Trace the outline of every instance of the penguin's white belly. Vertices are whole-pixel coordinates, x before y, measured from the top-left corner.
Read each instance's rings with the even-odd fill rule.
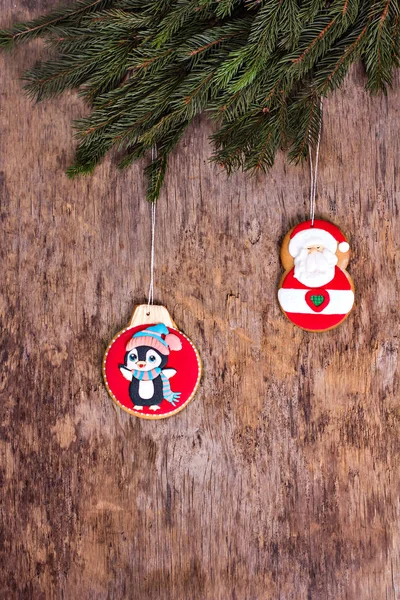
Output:
[[[149,380],[150,381],[139,381],[139,390],[138,390],[140,398],[147,400],[147,399],[151,399],[154,395],[154,386],[153,381]]]

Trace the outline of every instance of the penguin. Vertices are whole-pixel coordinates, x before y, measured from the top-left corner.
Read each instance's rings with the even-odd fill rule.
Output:
[[[166,367],[170,350],[179,350],[183,347],[178,336],[171,334],[165,325],[160,324],[140,331],[133,335],[127,345],[123,363],[118,366],[124,378],[130,382],[129,389],[129,395],[134,409],[139,411],[146,407],[153,411],[159,410],[161,402],[165,399],[174,406],[179,399],[180,393],[171,391],[169,380],[177,371]]]

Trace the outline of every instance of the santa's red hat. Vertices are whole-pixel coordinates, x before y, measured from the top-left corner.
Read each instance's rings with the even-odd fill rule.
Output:
[[[313,225],[311,219],[296,226],[293,230],[290,236],[289,248],[288,249],[291,256],[296,257],[300,250],[310,245],[322,245],[333,253],[336,253],[337,249],[342,252],[347,252],[349,249],[349,245],[341,230],[335,225],[329,222],[322,220],[314,220]]]

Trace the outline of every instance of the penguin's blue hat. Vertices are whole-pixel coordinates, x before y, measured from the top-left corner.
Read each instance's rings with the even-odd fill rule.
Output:
[[[163,324],[159,324],[147,328],[147,329],[141,331],[134,334],[133,338],[140,337],[145,337],[156,338],[156,341],[161,343],[168,348],[168,343],[162,337],[163,334],[165,336],[169,334],[168,328]]]
[[[126,350],[129,351],[134,348],[139,346],[146,345],[154,348],[164,355],[168,355],[171,350],[181,350],[182,346],[181,340],[177,335],[170,333],[167,327],[163,324],[158,324],[149,327],[134,334],[126,346]]]

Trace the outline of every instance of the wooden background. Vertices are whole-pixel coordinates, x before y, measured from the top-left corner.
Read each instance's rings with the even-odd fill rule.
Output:
[[[308,214],[309,169],[288,167],[281,156],[270,174],[251,180],[240,173],[227,180],[223,172],[208,164],[210,123],[203,119],[190,129],[172,158],[157,216],[156,301],[167,306],[178,324],[196,344],[204,362],[203,383],[194,401],[179,416],[160,422],[141,421],[121,411],[110,401],[101,380],[101,360],[108,341],[129,321],[134,304],[144,302],[149,280],[150,210],[144,199],[143,163],[121,175],[109,161],[91,178],[70,182],[63,173],[74,154],[70,121],[85,112],[75,94],[34,106],[21,94],[20,74],[40,53],[37,42],[1,57],[0,124],[1,281],[1,437],[2,525],[0,590],[2,599],[265,600],[392,600],[400,598],[399,455],[399,289],[400,261],[399,130],[400,80],[388,97],[368,97],[361,67],[353,69],[344,88],[325,104],[317,215],[334,221],[349,235],[354,253],[349,268],[358,289],[356,310],[340,328],[323,335],[301,332],[282,317],[275,296],[281,269],[277,253],[284,233]],[[36,15],[56,1],[0,0],[1,26]]]

